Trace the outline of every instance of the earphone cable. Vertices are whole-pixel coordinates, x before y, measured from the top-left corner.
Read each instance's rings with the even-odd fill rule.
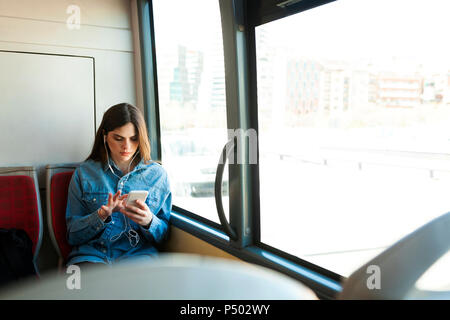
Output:
[[[117,241],[121,236],[125,233],[129,241],[131,246],[134,247],[139,243],[140,238],[138,233],[133,229],[132,229],[128,219],[128,217],[124,216],[125,222],[125,229],[120,232],[121,233],[117,235],[110,238],[110,241],[113,242]],[[114,173],[114,171],[110,164],[109,153],[106,144],[106,137],[104,137],[104,144],[107,157],[108,166],[111,171],[119,180],[120,182],[121,177]],[[130,172],[130,167],[135,158],[139,152],[139,149],[133,157],[128,166],[127,172],[127,176],[123,184],[125,184],[129,177]],[[132,239],[135,239],[136,242],[134,244]]]

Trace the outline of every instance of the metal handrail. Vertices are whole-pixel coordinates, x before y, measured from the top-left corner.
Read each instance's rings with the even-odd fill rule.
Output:
[[[222,150],[221,157],[218,164],[217,169],[215,181],[215,194],[216,206],[219,218],[221,224],[224,228],[224,230],[229,237],[233,240],[237,240],[238,238],[237,234],[232,228],[226,219],[223,207],[222,198],[222,187],[223,173],[226,161],[235,148],[237,140],[235,136],[234,138],[227,142]]]

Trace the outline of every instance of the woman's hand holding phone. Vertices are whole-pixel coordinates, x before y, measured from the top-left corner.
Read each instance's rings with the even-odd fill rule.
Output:
[[[148,227],[153,219],[153,214],[144,201],[137,199],[139,200],[134,201],[135,205],[128,203],[120,209],[120,212],[131,219],[131,220],[144,227]]]
[[[119,211],[123,214],[128,217],[133,221],[147,228],[151,222],[153,217],[152,213],[145,202],[139,199],[131,201],[127,204],[125,200],[128,198],[129,194],[121,195],[121,189],[114,195],[109,193],[107,205],[102,205],[100,209],[98,210],[98,214],[104,222],[114,211]]]

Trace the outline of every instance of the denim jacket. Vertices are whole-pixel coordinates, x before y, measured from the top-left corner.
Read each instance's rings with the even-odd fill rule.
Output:
[[[110,158],[111,167],[116,175],[114,175],[107,164],[103,165],[99,162],[88,160],[82,163],[74,172],[69,187],[66,211],[67,233],[68,243],[73,247],[68,259],[67,265],[86,261],[91,262],[109,264],[131,258],[142,258],[154,256],[158,252],[154,245],[160,243],[166,238],[172,203],[172,199],[167,174],[161,165],[155,162],[145,165],[142,160],[129,174],[123,174]],[[146,203],[153,214],[152,220],[148,229],[136,223],[120,212],[115,212],[103,222],[96,211],[102,206],[107,204],[108,193],[114,194],[120,190],[123,196],[133,190],[145,190],[149,191]]]

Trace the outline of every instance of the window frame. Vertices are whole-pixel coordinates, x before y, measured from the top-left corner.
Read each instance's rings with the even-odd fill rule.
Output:
[[[172,210],[171,224],[245,261],[267,267],[281,272],[302,282],[315,291],[319,298],[334,299],[342,289],[341,284],[343,277],[335,273],[261,242],[260,231],[259,180],[259,164],[228,164],[229,178],[229,186],[234,185],[229,191],[230,224],[238,236],[238,240],[231,240],[221,225],[174,205]],[[283,0],[264,0],[218,0],[220,8],[224,48],[225,70],[234,70],[225,74],[227,125],[227,129],[254,129],[258,133],[258,118],[255,27],[335,0],[304,0],[282,8],[276,5]],[[161,138],[157,83],[155,38],[152,0],[137,0],[138,13],[144,100],[144,111],[151,141],[152,159],[161,160]],[[248,159],[249,148],[244,148],[243,159]]]
[[[255,0],[253,1],[249,1],[248,20],[253,28],[263,24],[267,23],[293,15],[331,2],[338,1],[336,0],[262,0]]]
[[[144,115],[149,134],[151,149],[151,159],[161,161],[161,156],[162,152],[161,145],[161,136],[160,125],[159,106],[157,72],[157,65],[155,47],[155,39],[152,2],[147,0],[137,0],[137,7],[139,30],[139,40],[141,63],[142,80],[143,92],[143,103]]]

